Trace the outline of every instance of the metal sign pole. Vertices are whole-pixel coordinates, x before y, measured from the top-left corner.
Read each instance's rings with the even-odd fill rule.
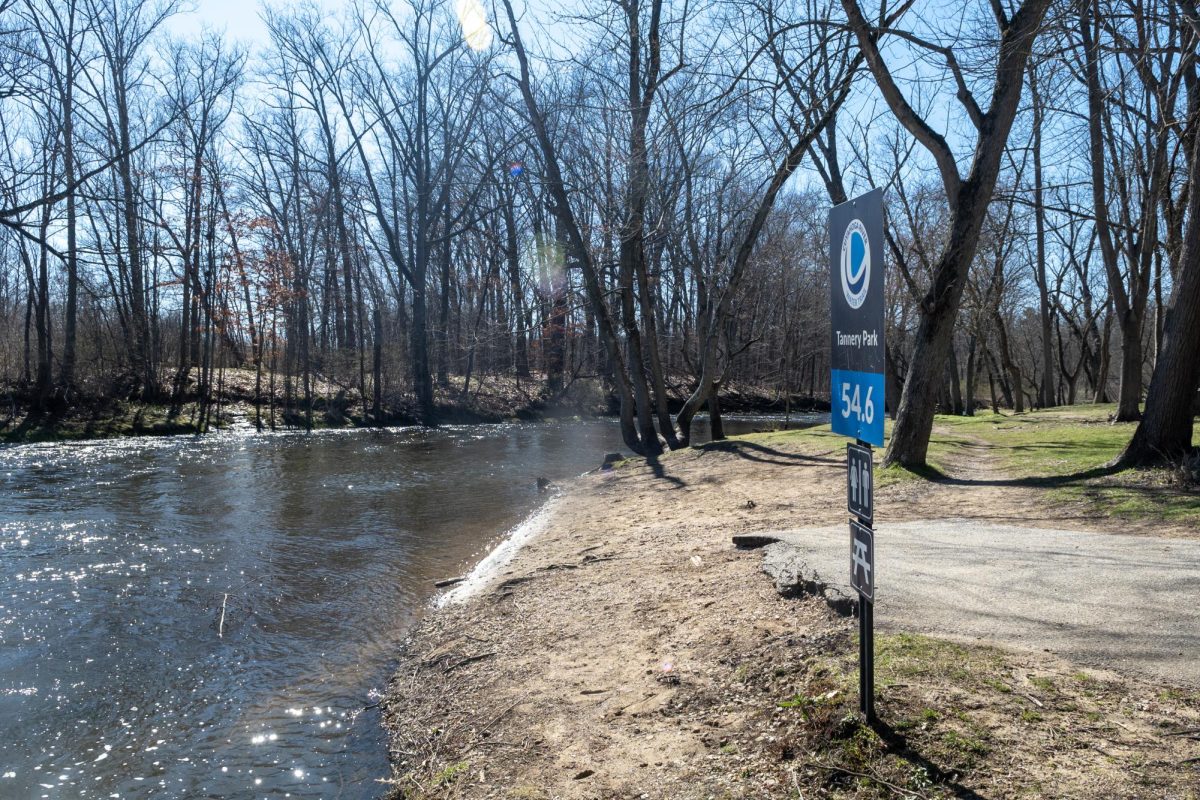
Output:
[[[873,613],[874,562],[872,551],[870,560],[871,576],[871,597],[860,592],[859,613],[860,657],[860,709],[866,722],[870,724],[875,722],[874,701],[874,636]],[[869,443],[857,439],[856,445],[866,451],[867,460],[865,474],[859,465],[860,500],[865,496],[867,502],[860,502],[859,507],[851,509],[861,525],[873,533],[873,449]],[[848,462],[848,469],[854,469],[854,465]],[[850,451],[848,447],[848,460]]]

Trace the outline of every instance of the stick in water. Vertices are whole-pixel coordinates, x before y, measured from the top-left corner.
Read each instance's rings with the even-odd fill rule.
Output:
[[[219,638],[223,638],[223,628],[226,610],[226,606],[228,597],[228,593],[224,593],[219,625]]]

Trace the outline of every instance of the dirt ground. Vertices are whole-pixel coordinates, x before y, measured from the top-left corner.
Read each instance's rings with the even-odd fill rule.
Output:
[[[1197,798],[1200,794],[1200,691],[1076,667],[1043,654],[1016,653],[897,634],[877,640],[877,702],[882,724],[867,728],[857,717],[856,624],[813,596],[782,597],[762,572],[759,554],[733,548],[731,534],[844,521],[844,451],[785,437],[762,437],[672,454],[656,466],[630,463],[574,481],[548,506],[549,524],[480,594],[429,615],[410,640],[384,702],[394,764],[389,791],[403,798],[598,798],[1025,797]],[[1036,488],[1006,484],[982,451],[953,465],[954,481],[938,484],[907,481],[879,490],[877,518],[892,520],[956,517],[1087,528],[1087,516],[1042,502]]]

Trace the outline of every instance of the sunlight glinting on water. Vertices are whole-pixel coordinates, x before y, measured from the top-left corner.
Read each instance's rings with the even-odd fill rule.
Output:
[[[0,798],[281,797],[374,798],[389,765],[375,701],[408,628],[431,600],[435,580],[464,574],[509,529],[517,545],[530,524],[513,528],[540,503],[536,478],[561,481],[598,466],[605,452],[620,448],[618,430],[611,420],[410,429],[157,438],[0,448],[0,574],[0,713],[8,735],[0,743]],[[512,547],[499,549],[490,562],[507,557]]]

